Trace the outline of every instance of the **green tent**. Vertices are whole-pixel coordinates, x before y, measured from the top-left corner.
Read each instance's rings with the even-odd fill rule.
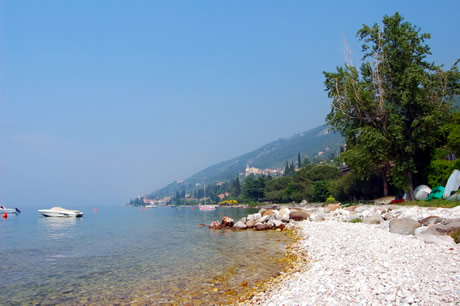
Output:
[[[432,199],[442,199],[444,191],[445,188],[442,186],[437,186],[433,188],[431,192],[426,199],[428,201]]]

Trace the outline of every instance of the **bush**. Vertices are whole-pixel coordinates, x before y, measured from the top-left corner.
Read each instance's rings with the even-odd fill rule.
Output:
[[[460,169],[460,160],[451,161],[439,159],[440,160],[435,160],[431,161],[428,171],[428,176],[427,174],[428,181],[428,185],[432,187],[439,186],[437,185],[445,186],[449,177],[454,169]]]
[[[330,194],[327,198],[325,203],[328,204],[330,204],[337,203],[336,199],[331,195]]]

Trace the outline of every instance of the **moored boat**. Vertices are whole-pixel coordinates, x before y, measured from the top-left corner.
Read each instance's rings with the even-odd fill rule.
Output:
[[[213,205],[200,205],[199,208],[201,210],[214,210],[217,208]]]
[[[46,209],[38,210],[43,216],[48,217],[82,217],[83,215],[84,214],[80,211],[76,210],[70,210],[59,207],[53,207],[50,209]]]
[[[22,212],[17,208],[8,208],[3,205],[0,205],[0,213],[3,214],[5,213],[10,214],[18,214]]]

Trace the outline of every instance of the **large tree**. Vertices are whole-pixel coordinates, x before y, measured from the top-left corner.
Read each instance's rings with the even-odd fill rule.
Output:
[[[425,40],[431,38],[429,34],[421,33],[419,28],[404,20],[402,16],[396,13],[392,16],[384,16],[382,26],[375,24],[371,27],[364,25],[356,34],[362,42],[363,61],[359,70],[350,61],[343,67],[338,67],[335,73],[324,72],[326,89],[332,101],[332,107],[327,119],[328,124],[341,133],[347,141],[348,150],[343,159],[361,176],[367,176],[376,171],[380,172],[383,178],[385,194],[388,192],[387,179],[394,185],[407,191],[409,198],[413,198],[414,174],[418,173],[429,164],[441,126],[449,118],[450,102],[454,94],[459,91],[459,74],[456,62],[450,70],[444,71],[442,67],[426,60],[431,51]]]

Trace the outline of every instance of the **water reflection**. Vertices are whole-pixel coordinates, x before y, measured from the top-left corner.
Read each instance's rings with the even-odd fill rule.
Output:
[[[69,228],[74,226],[78,223],[76,222],[81,222],[81,218],[67,217],[40,217],[39,220],[39,225],[50,229],[64,229]]]

